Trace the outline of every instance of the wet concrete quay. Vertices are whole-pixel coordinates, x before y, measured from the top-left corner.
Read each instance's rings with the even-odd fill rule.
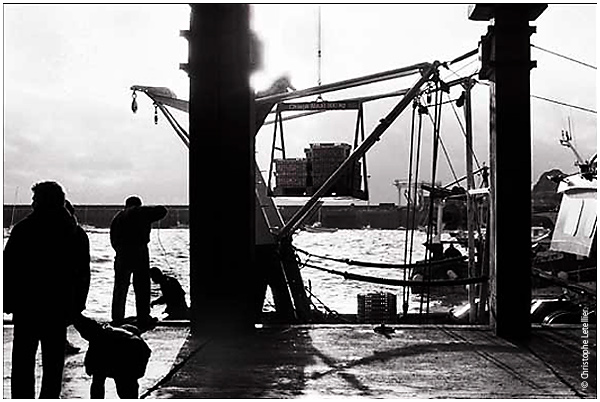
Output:
[[[531,341],[525,346],[517,346],[497,337],[486,327],[427,325],[423,326],[397,325],[389,338],[374,332],[372,325],[312,325],[302,326],[259,328],[254,334],[243,337],[212,339],[191,337],[186,326],[161,326],[143,335],[153,351],[146,375],[140,382],[140,395],[144,398],[308,398],[351,397],[380,398],[596,398],[596,329],[592,328],[587,338],[582,338],[582,326],[554,328],[533,328]],[[83,359],[87,343],[70,330],[69,339],[83,350],[79,353],[67,357],[62,398],[88,398],[90,378],[83,372]],[[4,325],[4,398],[10,397],[10,358],[12,327]],[[587,339],[587,385],[583,384],[583,339]],[[107,382],[107,398],[117,396],[110,378]]]

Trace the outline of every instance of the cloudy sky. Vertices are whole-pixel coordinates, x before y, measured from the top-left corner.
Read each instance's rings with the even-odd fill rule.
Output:
[[[30,185],[41,180],[56,180],[63,184],[75,204],[120,204],[128,194],[139,194],[146,203],[188,204],[188,172],[187,151],[163,118],[154,126],[152,105],[147,99],[139,99],[139,112],[132,115],[130,85],[167,86],[182,98],[188,99],[188,76],[177,68],[187,60],[187,43],[178,33],[189,26],[188,5],[11,5],[3,6],[4,30],[4,203],[30,203]],[[468,21],[467,5],[261,5],[252,7],[252,26],[263,42],[264,69],[251,78],[254,86],[259,90],[283,74],[288,74],[297,89],[315,86],[318,81],[318,15],[321,10],[321,77],[324,84],[411,65],[415,63],[450,60],[477,47],[480,36],[486,33],[488,23]],[[570,124],[579,150],[587,158],[596,152],[596,114],[534,98],[532,102],[533,181],[546,170],[556,167],[568,172],[574,171],[572,153],[559,145],[560,132]],[[534,24],[538,32],[531,37],[534,45],[596,66],[596,5],[551,5]],[[533,48],[532,55],[539,65],[531,74],[534,95],[596,111],[596,70]],[[380,142],[368,154],[372,203],[397,201],[393,180],[407,178],[410,117],[408,111],[394,123]],[[288,156],[301,157],[307,144],[317,142],[353,142],[356,114],[352,112],[334,112],[284,123]],[[488,87],[478,84],[474,90],[475,152],[480,163],[488,160]],[[462,132],[451,107],[447,107],[442,118],[442,136],[457,176],[464,175],[464,149]],[[409,87],[417,78],[412,77],[325,95],[326,100],[342,99],[347,96],[381,93]],[[384,100],[367,104],[365,111],[365,128],[368,134],[398,100]],[[262,129],[257,139],[257,158],[262,169],[268,169],[272,125]],[[453,72],[443,72],[450,79],[476,71],[478,66],[474,58],[453,67]],[[444,156],[440,157],[438,177],[445,183],[454,178]],[[422,179],[429,180],[431,160],[426,153],[423,157]],[[208,174],[220,174],[225,167],[217,162]],[[457,88],[450,94],[454,99],[459,93]],[[207,196],[218,198],[207,189]],[[515,137],[515,148],[521,140]],[[425,140],[430,135],[425,127]]]

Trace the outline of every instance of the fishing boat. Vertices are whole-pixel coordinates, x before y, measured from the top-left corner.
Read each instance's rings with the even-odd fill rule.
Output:
[[[337,228],[333,228],[323,227],[321,222],[317,221],[318,222],[315,222],[311,225],[306,225],[301,229],[311,233],[333,233],[337,231],[338,230]]]
[[[596,323],[597,305],[596,298],[597,286],[597,155],[585,161],[571,143],[571,137],[564,131],[561,144],[571,149],[575,155],[579,171],[571,174],[556,174],[550,179],[558,184],[557,191],[562,197],[554,229],[532,226],[532,268],[533,280],[532,285],[531,322],[542,325],[569,324],[580,324],[583,316],[587,317],[587,322]],[[457,322],[468,322],[469,304],[464,304],[450,310],[450,316]]]
[[[597,166],[596,154],[588,161],[583,159],[571,143],[571,138],[568,133],[563,132],[561,144],[571,149],[576,157],[576,164],[579,168],[578,172],[571,174],[558,174],[550,179],[558,183],[557,192],[563,195],[551,239],[548,235],[533,245],[534,249],[533,268],[562,280],[578,283],[588,282],[593,283],[594,293],[596,284],[597,262]]]

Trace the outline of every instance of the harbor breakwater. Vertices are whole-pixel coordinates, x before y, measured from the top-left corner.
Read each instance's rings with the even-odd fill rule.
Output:
[[[381,205],[358,206],[354,205],[342,206],[323,206],[305,222],[309,225],[319,220],[324,227],[331,227],[349,229],[358,229],[366,227],[381,229],[395,229],[408,226],[405,207],[399,208],[393,204],[379,204]],[[108,228],[112,219],[123,207],[119,205],[74,205],[79,224],[101,228]],[[169,212],[165,218],[160,221],[160,227],[165,228],[185,227],[189,225],[189,207],[185,205],[168,205]],[[28,215],[31,211],[31,205],[4,205],[3,214],[3,227],[7,229]],[[284,221],[288,221],[301,207],[293,204],[293,206],[282,206],[278,207]],[[422,225],[426,216],[426,211],[417,214],[415,221],[415,226]]]
[[[412,216],[408,219],[406,206],[399,207],[393,203],[383,203],[376,205],[358,205],[348,202],[348,205],[324,205],[306,220],[305,224],[312,224],[319,220],[323,227],[346,229],[353,229],[370,228],[377,229],[418,228],[426,225],[429,208],[426,201],[416,212],[413,220]],[[559,169],[552,169],[542,174],[532,189],[532,210],[533,226],[552,226],[561,201],[562,194],[557,193],[558,184],[550,179],[550,177],[563,174]],[[75,205],[76,213],[80,224],[101,228],[107,228],[115,214],[122,209],[122,205]],[[445,203],[443,220],[447,230],[466,229],[466,206],[462,201],[454,200],[449,200]],[[189,226],[189,205],[168,205],[169,213],[164,219],[160,221],[160,226],[166,228],[185,227]],[[5,204],[3,211],[3,228],[9,228],[31,212],[31,206],[27,204]],[[301,205],[277,205],[284,222],[288,220],[300,209]],[[485,208],[479,212],[486,214]],[[434,220],[436,212],[434,207]]]
[[[76,212],[76,216],[80,224],[100,228],[109,228],[112,220],[116,213],[123,209],[123,205],[74,205]],[[159,222],[161,227],[170,228],[189,225],[189,207],[186,205],[168,205],[169,212],[165,218]],[[21,220],[33,211],[31,205],[9,205],[5,204],[3,210],[3,228],[8,228]]]
[[[319,221],[322,227],[345,229],[360,229],[364,228],[381,229],[391,229],[406,228],[413,229],[426,226],[429,208],[423,207],[415,213],[414,222],[412,216],[408,218],[406,207],[398,207],[394,204],[381,204],[377,205],[349,205],[323,206],[305,221],[308,226]],[[109,228],[112,219],[123,206],[111,205],[75,205],[77,218],[80,224],[100,228]],[[169,228],[188,227],[190,222],[188,205],[168,205],[169,212],[165,218],[159,222],[161,228]],[[443,218],[446,230],[466,229],[466,208],[461,205],[447,204],[444,209]],[[9,228],[21,220],[31,212],[31,205],[4,205],[3,214],[3,228]],[[534,207],[533,225],[553,227],[557,208],[537,212]],[[284,221],[288,221],[301,207],[297,205],[278,206],[280,213]],[[438,210],[434,210],[434,222]],[[538,219],[544,216],[549,216],[544,218]]]

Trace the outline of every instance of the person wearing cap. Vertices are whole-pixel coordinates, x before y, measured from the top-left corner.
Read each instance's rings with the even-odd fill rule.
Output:
[[[3,286],[4,312],[13,314],[13,331],[11,386],[11,398],[33,399],[35,395],[35,373],[37,348],[41,344],[42,353],[42,379],[39,397],[45,399],[58,399],[61,392],[65,353],[67,326],[84,309],[89,287],[89,245],[78,234],[76,221],[65,207],[65,192],[58,182],[47,181],[34,184],[33,189],[32,213],[15,225],[4,248]]]
[[[142,326],[151,325],[154,321],[150,315],[150,294],[149,253],[148,246],[152,223],[160,220],[166,216],[168,210],[163,206],[143,206],[140,198],[136,196],[130,196],[126,200],[124,209],[116,214],[111,223],[110,230],[110,238],[111,244],[116,253],[114,265],[115,275],[112,303],[111,316],[114,324],[121,323],[125,317],[125,307],[128,290],[132,280],[135,294],[137,321]]]
[[[90,392],[90,399],[103,399],[105,395],[105,383],[107,378],[113,378],[118,396],[122,399],[138,399],[138,379],[144,376],[151,353],[151,349],[141,337],[139,328],[131,324],[124,324],[120,326],[113,326],[107,323],[101,323],[80,314],[74,321],[74,326],[83,338],[90,343],[84,361],[86,373],[92,377]]]

